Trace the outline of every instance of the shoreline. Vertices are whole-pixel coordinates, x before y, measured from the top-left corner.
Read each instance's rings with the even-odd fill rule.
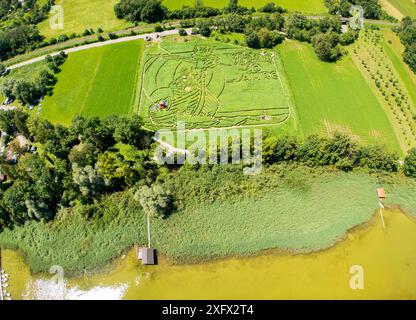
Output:
[[[349,229],[334,242],[330,245],[320,249],[312,250],[307,249],[298,251],[281,248],[271,248],[263,249],[251,254],[243,255],[228,255],[213,257],[200,257],[193,261],[176,261],[167,255],[162,254],[157,257],[165,265],[173,267],[188,267],[216,263],[233,259],[241,260],[266,256],[286,257],[307,256],[326,252],[349,240],[351,235],[363,231],[367,231],[376,225],[379,218],[377,209],[367,221],[358,224]],[[121,254],[114,257],[104,265],[81,273],[70,274],[67,278],[71,280],[81,279],[86,276],[103,275],[110,274],[121,264],[131,251],[136,250],[141,244],[135,244],[121,250]],[[38,276],[50,275],[46,271],[38,272],[33,272],[25,252],[19,249],[0,247],[0,249],[12,251],[18,253],[22,258],[24,263],[28,266],[31,275]],[[387,206],[385,210],[391,213],[396,212],[402,214],[414,223],[416,223],[416,217],[402,209],[397,205]],[[152,267],[157,268],[158,264]]]

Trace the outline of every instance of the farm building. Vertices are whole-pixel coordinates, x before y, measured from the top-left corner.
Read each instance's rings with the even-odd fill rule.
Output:
[[[152,248],[142,247],[144,248],[139,248],[138,253],[138,259],[142,261],[142,264],[147,265],[154,265],[155,263],[155,250]]]

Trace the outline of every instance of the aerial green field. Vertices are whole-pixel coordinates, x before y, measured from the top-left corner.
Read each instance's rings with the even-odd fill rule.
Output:
[[[60,5],[64,10],[64,29],[60,30],[55,30],[51,29],[49,19],[41,22],[38,26],[42,34],[47,38],[56,37],[62,34],[81,33],[86,29],[92,28],[95,30],[100,27],[105,31],[114,31],[133,25],[127,21],[117,19],[114,13],[114,6],[120,0],[93,0],[89,1],[81,0],[57,0],[55,5]],[[310,14],[322,14],[327,12],[322,0],[274,0],[275,3],[291,11],[297,11]],[[170,9],[178,9],[185,5],[193,6],[196,0],[164,0],[163,4]],[[239,4],[243,6],[259,8],[270,2],[270,0],[240,0]],[[203,5],[221,8],[225,7],[230,2],[227,0],[202,0]]]
[[[238,4],[242,6],[259,8],[267,4],[268,3],[273,2],[278,5],[290,11],[296,11],[304,13],[319,14],[326,13],[327,11],[323,0],[257,0],[239,0]],[[191,6],[195,4],[195,0],[164,0],[163,3],[165,5],[170,9],[179,9],[186,5]],[[223,8],[229,4],[229,0],[202,0],[202,4],[206,6],[214,7],[219,8]]]
[[[82,114],[88,116],[105,116],[113,114],[126,114],[130,112],[134,103],[139,67],[142,55],[143,40],[115,44],[91,49],[70,54],[60,73],[52,96],[45,99],[42,105],[41,116],[55,123],[69,124],[75,114]]]
[[[416,4],[415,0],[382,0],[386,2],[387,2],[396,9],[404,16],[409,16],[416,17]]]
[[[83,0],[56,0],[55,5],[63,6],[64,14],[64,29],[60,30],[55,30],[51,29],[49,19],[42,21],[38,26],[42,35],[48,38],[57,36],[62,34],[81,33],[86,29],[92,28],[95,30],[100,27],[105,31],[111,31],[125,28],[130,25],[129,23],[124,20],[117,19],[114,13],[114,6],[119,0],[91,0],[87,1]]]
[[[277,52],[248,49],[215,41],[198,38],[185,42],[163,40],[158,46],[154,46],[146,50],[142,73],[142,86],[139,104],[140,108],[139,113],[144,119],[147,126],[151,128],[161,128],[176,127],[177,121],[185,121],[187,129],[196,128],[250,126],[281,125],[288,121],[293,110],[290,94]]]
[[[322,62],[315,55],[310,45],[292,41],[285,41],[278,49],[293,93],[300,123],[305,136],[316,133],[329,134],[338,131],[365,142],[374,143],[384,143],[392,150],[402,153],[393,129],[380,103],[374,93],[349,56],[334,64]]]

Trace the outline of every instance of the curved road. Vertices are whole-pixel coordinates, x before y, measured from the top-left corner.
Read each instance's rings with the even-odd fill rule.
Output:
[[[9,69],[13,69],[17,68],[37,62],[44,60],[48,55],[53,56],[59,54],[59,52],[63,51],[68,54],[69,53],[91,49],[92,48],[124,42],[137,40],[140,39],[145,39],[149,37],[155,40],[157,36],[162,37],[178,34],[179,33],[177,29],[172,29],[174,30],[169,30],[157,33],[155,32],[151,33],[132,36],[124,37],[116,39],[93,43],[76,47],[71,48],[57,51],[52,53],[34,58],[12,65],[7,68]],[[185,29],[189,35],[191,32],[191,28]]]

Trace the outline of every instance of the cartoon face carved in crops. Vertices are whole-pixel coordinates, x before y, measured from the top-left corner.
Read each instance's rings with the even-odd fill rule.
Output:
[[[252,116],[253,110],[248,110],[249,115],[245,116],[226,111],[229,106],[224,103],[235,104],[235,100],[227,102],[231,99],[238,99],[238,95],[245,86],[252,87],[251,82],[269,80],[277,80],[278,76],[274,63],[274,57],[269,53],[263,56],[257,52],[233,46],[208,45],[195,42],[194,46],[187,50],[170,52],[164,48],[157,54],[148,54],[144,65],[143,86],[141,102],[147,108],[149,121],[156,127],[175,127],[178,120],[185,121],[188,128],[241,125],[250,121],[260,121],[271,117]],[[262,105],[263,109],[270,109],[271,106]],[[250,106],[242,106],[242,111]],[[227,95],[223,95],[225,90]]]

